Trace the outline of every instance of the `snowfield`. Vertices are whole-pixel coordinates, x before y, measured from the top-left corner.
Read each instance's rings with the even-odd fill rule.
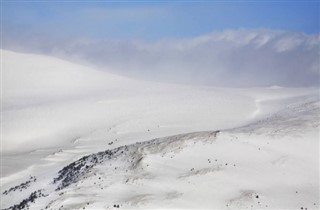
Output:
[[[40,55],[18,53],[2,50],[2,107],[1,172],[1,209],[221,209],[319,209],[319,147],[320,97],[318,88],[285,88],[281,87],[231,88],[197,87],[149,82],[129,79],[51,57]]]

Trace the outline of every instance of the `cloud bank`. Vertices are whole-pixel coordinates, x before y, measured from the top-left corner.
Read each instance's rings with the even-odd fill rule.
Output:
[[[192,38],[163,40],[148,42],[132,40],[89,39],[83,38],[68,40],[59,40],[48,37],[17,41],[8,39],[4,41],[4,48],[21,51],[34,52],[47,54],[78,62],[84,62],[97,68],[119,74],[142,79],[169,82],[189,84],[234,87],[263,86],[270,86],[274,85],[295,87],[306,86],[319,86],[320,70],[320,63],[319,59],[320,53],[320,38],[319,34],[308,35],[303,33],[262,29],[241,29],[237,30],[227,30],[215,32]]]

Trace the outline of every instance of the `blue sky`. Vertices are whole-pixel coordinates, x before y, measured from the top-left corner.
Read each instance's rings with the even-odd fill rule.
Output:
[[[42,1],[32,1],[28,2],[18,1],[3,1],[2,5],[3,30],[4,36],[10,36],[18,39],[30,36],[50,36],[60,38],[88,37],[95,38],[132,39],[155,40],[159,39],[193,37],[213,31],[228,29],[249,28],[265,28],[304,32],[309,34],[319,32],[319,1],[243,1],[239,2],[233,1],[215,1],[198,2],[192,1],[170,2],[166,1],[126,2],[92,2]]]

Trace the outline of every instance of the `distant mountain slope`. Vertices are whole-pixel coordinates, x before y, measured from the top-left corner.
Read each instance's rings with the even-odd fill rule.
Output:
[[[2,77],[3,96],[5,100],[16,97],[25,98],[53,97],[79,95],[83,95],[88,94],[106,87],[110,88],[125,82],[127,81],[126,79],[110,74],[72,63],[59,59],[47,56],[41,55],[14,53],[10,51],[2,50]]]
[[[134,80],[99,71],[51,57],[31,54],[25,54],[3,51],[3,79],[2,90],[3,96],[2,100],[3,110],[3,152],[10,151],[28,151],[41,148],[68,145],[71,140],[91,132],[97,128],[102,129],[116,126],[118,133],[135,133],[150,130],[154,137],[156,132],[163,136],[183,132],[221,128],[229,127],[247,120],[255,108],[254,100],[249,96],[218,88],[181,86]]]

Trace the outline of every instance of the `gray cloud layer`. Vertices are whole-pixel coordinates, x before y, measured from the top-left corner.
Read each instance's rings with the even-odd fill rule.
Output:
[[[234,87],[279,85],[284,86],[319,86],[320,71],[319,60],[320,38],[319,34],[309,35],[301,33],[260,29],[254,30],[239,29],[241,30],[227,30],[219,32],[215,32],[194,38],[156,41],[152,42],[113,40],[99,40],[83,39],[56,41],[48,39],[37,39],[19,42],[15,41],[5,40],[4,47],[8,49],[21,50],[48,54],[79,62],[85,62],[102,69],[108,69],[116,73],[144,79],[160,81],[193,84]]]

